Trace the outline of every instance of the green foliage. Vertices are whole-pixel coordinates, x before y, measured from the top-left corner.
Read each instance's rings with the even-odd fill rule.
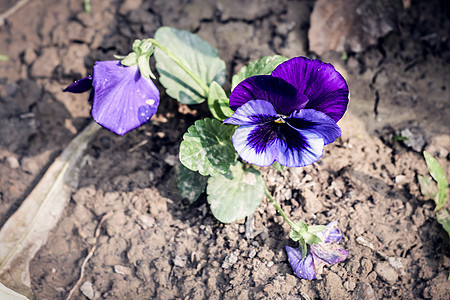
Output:
[[[437,161],[432,155],[425,151],[424,150],[423,154],[430,173],[433,178],[437,183],[438,187],[438,191],[435,196],[436,209],[434,210],[439,211],[445,204],[447,199],[448,189],[448,182],[446,177],[444,171]]]
[[[326,230],[326,226],[324,225],[310,225],[312,226],[308,226],[308,232],[315,234],[316,233],[322,232]]]
[[[273,167],[277,170],[281,172],[283,172],[284,171],[286,167],[280,164],[276,161],[272,164],[272,168]]]
[[[219,120],[222,121],[231,116],[235,112],[229,108],[229,99],[221,86],[215,82],[212,82],[208,99],[208,105],[211,112],[214,117]]]
[[[299,230],[296,230],[292,229],[290,233],[290,237],[293,241],[297,242],[298,241],[302,241],[307,244],[317,244],[321,242],[321,239],[315,234],[321,232],[322,232],[326,230],[326,226],[322,225],[317,225],[307,226],[305,222],[300,221],[295,224],[299,226]]]
[[[137,64],[139,68],[141,75],[146,78],[150,78],[156,79],[155,75],[151,71],[149,63],[150,56],[154,53],[154,46],[147,40],[138,40],[138,39],[134,41],[132,48],[134,50],[126,56],[115,56],[116,58],[121,60],[121,64],[125,66],[133,66]]]
[[[9,56],[0,54],[0,61],[7,62],[9,60]]]
[[[430,174],[437,183],[438,189],[437,193],[431,190],[431,180],[419,175],[418,179],[421,191],[423,195],[430,198],[434,198],[436,206],[435,210],[436,212],[436,217],[437,221],[441,224],[450,237],[450,216],[447,210],[442,208],[445,204],[447,200],[448,190],[448,182],[443,169],[438,162],[432,155],[425,151],[424,150],[423,154],[430,173]]]
[[[395,135],[391,138],[391,142],[393,143],[397,142],[410,140],[409,138],[401,135]]]
[[[243,164],[238,161],[232,165],[226,173],[222,175],[213,176],[209,178],[207,187],[208,201],[213,215],[220,221],[224,223],[230,223],[243,218],[252,214],[260,204],[264,195],[265,184],[264,180],[259,172],[253,168],[246,169]]]
[[[251,62],[246,66],[242,67],[238,73],[233,76],[232,81],[232,90],[242,81],[247,78],[256,75],[269,75],[278,65],[287,60],[288,59],[284,57],[279,55],[275,55],[271,56],[267,56]]]
[[[168,27],[160,27],[155,34],[155,40],[162,44],[181,60],[182,63],[186,66],[205,83],[209,86],[214,80],[221,86],[225,81],[225,62],[219,58],[217,50],[209,45],[210,44],[191,32],[176,29]],[[185,104],[196,104],[204,102],[208,96],[199,84],[180,67],[174,60],[164,53],[161,49],[157,48],[155,52],[156,68],[160,76],[159,80],[166,89],[167,94],[173,98]]]
[[[83,0],[84,6],[84,11],[89,14],[89,12],[90,14],[92,10],[91,5],[91,1],[89,0]]]
[[[430,176],[426,176],[426,177],[419,174],[417,177],[421,193],[424,197],[428,199],[433,199],[435,196],[436,192],[436,186]]]
[[[444,229],[450,237],[450,216],[447,210],[445,209],[442,210],[436,213],[436,217],[438,222],[442,225]]]
[[[235,130],[235,126],[225,125],[215,119],[206,118],[203,120],[197,120],[194,125],[190,126],[184,135],[183,140],[180,146],[179,157],[182,164],[192,171],[197,171],[202,175],[218,175],[226,173],[231,165],[236,159],[236,153],[231,141],[231,137]]]
[[[179,191],[181,197],[188,200],[190,204],[194,203],[200,196],[205,190],[208,177],[202,175],[197,172],[192,171],[187,168],[182,164],[178,164],[177,173],[177,187]]]

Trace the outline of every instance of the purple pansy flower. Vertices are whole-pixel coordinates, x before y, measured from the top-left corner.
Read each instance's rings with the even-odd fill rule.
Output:
[[[250,163],[261,166],[270,166],[276,161],[283,165],[290,167],[301,167],[317,161],[322,155],[324,145],[331,143],[342,134],[336,122],[341,119],[347,107],[349,90],[344,78],[338,73],[332,65],[318,60],[312,60],[302,57],[295,57],[281,64],[269,75],[261,75],[249,77],[237,85],[230,96],[230,107],[236,112],[223,122],[227,124],[242,125],[236,129],[233,138],[233,144],[240,157]]]
[[[95,63],[94,67],[93,76],[89,76],[73,83],[64,90],[73,93],[81,93],[93,88],[90,97],[93,103],[91,113],[92,116],[97,123],[119,135],[122,135],[146,123],[155,113],[158,107],[160,99],[159,92],[152,80],[142,76],[137,65],[127,67],[122,65],[119,61],[101,61]]]
[[[325,265],[332,265],[344,261],[348,256],[349,252],[341,248],[337,244],[342,239],[342,235],[339,229],[337,227],[337,219],[327,225],[325,231],[315,234],[323,241],[318,244],[313,244],[309,246],[309,250],[305,258],[302,260],[302,251],[301,247],[297,248],[286,246],[289,262],[293,270],[299,278],[311,280],[314,279],[321,279],[322,270]]]

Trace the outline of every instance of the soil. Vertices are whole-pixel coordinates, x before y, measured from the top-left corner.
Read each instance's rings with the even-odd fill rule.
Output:
[[[99,133],[87,151],[79,185],[57,227],[31,263],[31,284],[37,299],[64,299],[80,275],[81,264],[94,243],[98,247],[86,266],[82,288],[75,291],[74,299],[248,299],[418,299],[449,299],[450,244],[447,234],[435,220],[433,201],[421,195],[416,175],[427,175],[427,169],[420,151],[426,149],[436,156],[450,179],[450,17],[449,1],[416,1],[398,13],[398,28],[360,53],[326,53],[320,58],[334,64],[348,80],[351,92],[349,111],[340,122],[344,135],[333,144],[327,146],[322,159],[310,166],[279,171],[266,168],[261,169],[275,198],[293,219],[301,219],[310,224],[325,224],[337,218],[344,237],[341,245],[351,252],[347,261],[325,269],[322,280],[308,281],[297,278],[291,269],[284,248],[286,244],[295,245],[288,239],[289,229],[266,199],[251,218],[231,224],[220,224],[211,214],[204,197],[189,207],[178,197],[174,184],[179,144],[185,129],[207,112],[205,105],[190,107],[181,105],[163,94],[159,111],[148,124],[120,138],[104,129]],[[18,207],[52,161],[89,121],[89,105],[86,95],[62,94],[62,89],[73,81],[90,73],[95,60],[112,59],[114,54],[128,54],[133,39],[152,36],[157,28],[163,25],[196,32],[218,49],[228,68],[228,78],[250,60],[277,53],[290,57],[302,55],[316,56],[309,52],[307,34],[314,1],[259,1],[156,0],[92,1],[92,14],[85,13],[80,0],[31,0],[9,17],[0,29],[0,54],[9,55],[9,62],[0,62],[0,227]],[[95,228],[107,213],[98,238],[94,238]],[[14,1],[5,1],[0,7],[0,13],[11,7]],[[396,141],[397,136],[408,136],[409,141]]]

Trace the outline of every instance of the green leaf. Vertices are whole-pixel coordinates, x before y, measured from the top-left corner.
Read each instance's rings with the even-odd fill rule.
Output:
[[[287,60],[287,58],[279,55],[274,55],[272,56],[267,56],[263,57],[258,60],[250,62],[247,66],[242,67],[240,71],[232,77],[232,90],[242,81],[247,78],[256,75],[269,75],[278,65]]]
[[[138,55],[139,55],[143,54],[141,53],[142,51],[141,46],[143,42],[142,40],[136,39],[133,43],[132,48],[134,52]]]
[[[191,171],[182,164],[178,164],[177,173],[177,187],[180,193],[180,195],[183,199],[187,199],[189,202],[191,204],[195,202],[205,190],[208,177],[200,175],[198,172]]]
[[[252,214],[260,204],[264,195],[265,182],[260,173],[253,168],[245,169],[243,164],[238,161],[228,169],[230,170],[226,174],[222,175],[213,176],[208,179],[207,189],[208,201],[213,215],[220,221],[224,223],[230,223],[243,218]]]
[[[168,49],[174,54],[195,74],[204,82],[209,86],[214,80],[220,85],[225,84],[225,71],[226,67],[224,61],[219,58],[217,50],[209,45],[210,44],[191,32],[179,30],[168,27],[161,27],[156,32],[154,38]],[[196,104],[204,102],[207,98],[207,96],[201,87],[182,69],[170,58],[158,48],[155,51],[156,69],[160,75],[159,79],[161,83],[166,89],[167,94],[173,98],[185,104]]]
[[[214,117],[219,120],[222,121],[231,116],[235,112],[229,108],[229,100],[225,92],[221,86],[217,82],[212,82],[208,99],[208,105],[211,112]]]
[[[9,56],[0,54],[0,61],[7,62],[9,60]]]
[[[217,175],[226,173],[231,165],[236,159],[236,153],[231,141],[231,137],[235,130],[235,126],[226,125],[215,119],[206,118],[203,120],[197,120],[193,125],[188,128],[188,132],[184,134],[179,153],[180,159],[184,166],[193,171],[197,171],[202,175]]]
[[[284,171],[286,167],[284,165],[278,164],[280,163],[276,161],[272,164],[272,168],[273,167],[277,170],[281,172],[283,172]]]
[[[318,244],[322,242],[322,240],[316,235],[309,232],[307,232],[303,234],[303,237],[306,243],[310,245],[313,244]]]
[[[302,234],[292,229],[291,228],[290,235],[290,239],[291,239],[295,242],[300,241],[298,240],[302,239]]]
[[[130,52],[125,58],[121,60],[121,64],[125,66],[132,66],[137,64],[138,62],[138,55],[134,52]]]
[[[437,220],[443,227],[450,237],[450,216],[447,210],[445,209],[442,210],[436,213],[436,216]]]
[[[299,227],[299,233],[303,234],[303,233],[308,231],[308,227],[306,223],[300,220],[294,223]]]
[[[326,226],[324,225],[310,225],[312,226],[308,226],[308,232],[311,233],[315,234],[316,233],[322,232],[326,230]]]
[[[317,233],[322,232],[326,230],[326,226],[322,225],[315,225],[307,226],[305,222],[300,221],[295,223],[296,224],[300,227],[300,231],[296,231],[292,229],[290,233],[290,238],[294,241],[296,242],[302,240],[307,244],[317,244],[321,242],[322,240],[316,235],[314,234]]]
[[[433,199],[436,194],[437,189],[436,185],[430,176],[427,175],[426,177],[419,174],[417,177],[421,193],[425,198],[429,199]]]
[[[149,61],[149,57],[146,55],[140,55],[138,59],[138,64],[141,75],[145,78],[149,78],[156,79],[150,68]]]
[[[423,152],[425,160],[431,175],[437,183],[438,187],[438,192],[435,197],[436,211],[440,210],[445,204],[447,199],[448,189],[448,182],[446,177],[444,171],[437,161],[432,155],[425,151]]]

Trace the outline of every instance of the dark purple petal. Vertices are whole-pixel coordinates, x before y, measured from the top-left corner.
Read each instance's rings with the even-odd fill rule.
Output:
[[[101,125],[117,134],[121,135],[140,126],[148,121],[155,113],[159,104],[159,92],[154,83],[149,79],[141,76],[137,65],[128,67],[121,65],[120,61],[102,61],[95,64],[94,68],[93,83],[94,89],[93,104],[91,113],[95,121]]]
[[[336,122],[341,119],[348,105],[348,98],[349,92],[347,84],[345,80],[340,73],[336,71],[334,67],[330,64],[325,63],[319,60],[311,60],[304,57],[295,57],[279,65],[271,74],[271,75],[285,80],[298,89],[300,93],[304,94],[309,100],[305,107],[307,109],[312,109],[323,112],[330,117]]]
[[[278,152],[276,160],[282,165],[289,167],[303,167],[311,164],[317,161],[322,156],[324,145],[323,139],[316,135],[316,134],[305,131],[299,132],[291,128],[287,125],[283,124],[283,126],[280,126],[281,130],[281,138],[277,140],[278,147],[277,145]]]
[[[241,158],[250,163],[260,166],[270,166],[276,160],[281,164],[290,167],[301,167],[312,163],[316,161],[322,156],[324,144],[322,138],[313,133],[306,131],[304,133],[292,128],[285,123],[278,123],[273,121],[271,122],[255,125],[241,126],[236,129],[232,139],[234,147]]]
[[[294,112],[287,118],[285,120],[288,124],[302,132],[308,131],[314,133],[319,136],[324,140],[324,144],[326,145],[335,141],[341,134],[341,130],[339,126],[329,117],[325,114],[321,112],[311,109],[303,109],[303,110]]]
[[[64,92],[77,93],[82,93],[87,91],[91,89],[92,87],[92,76],[90,75],[86,77],[74,82],[63,90]]]
[[[259,75],[247,78],[236,86],[230,96],[230,107],[234,110],[251,100],[265,100],[271,103],[278,114],[289,115],[292,111],[303,109],[308,102],[308,98],[297,90],[296,88],[282,79],[267,75]]]
[[[253,125],[265,123],[272,121],[278,117],[276,112],[272,105],[268,102],[263,100],[252,100],[239,107],[232,116],[224,121],[225,124],[244,125]]]
[[[314,265],[313,257],[310,252],[306,256],[302,261],[302,250],[298,248],[294,248],[287,246],[285,246],[288,257],[289,262],[292,268],[296,275],[300,278],[309,280],[316,279],[316,275]]]
[[[275,139],[277,138],[276,133],[273,129],[270,122],[265,124],[244,126],[238,127],[235,131],[232,138],[234,148],[243,160],[259,166],[268,166],[272,165],[276,158],[278,152],[276,148]]]

